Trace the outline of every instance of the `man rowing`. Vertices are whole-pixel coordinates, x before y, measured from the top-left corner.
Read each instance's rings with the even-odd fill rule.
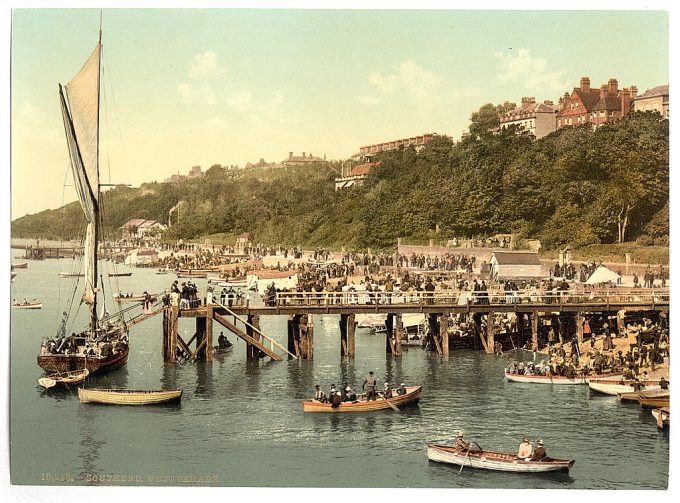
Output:
[[[455,448],[462,451],[468,451],[470,448],[470,443],[464,440],[464,433],[463,431],[459,431],[457,435],[457,439],[456,441]]]
[[[544,448],[544,444],[542,440],[538,440],[536,449],[534,451],[532,455],[530,460],[533,461],[542,461],[546,459],[547,457],[546,452]]]
[[[324,392],[321,389],[319,384],[315,385],[315,392],[314,399],[318,401],[323,403],[327,402],[327,398]]]

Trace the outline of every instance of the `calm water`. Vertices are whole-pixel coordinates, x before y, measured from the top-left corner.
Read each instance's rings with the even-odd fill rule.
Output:
[[[35,360],[42,336],[54,335],[72,280],[58,279],[58,271],[71,269],[71,260],[45,260],[20,271],[12,286],[12,298],[36,297],[44,302],[42,311],[13,311],[11,323],[11,482],[21,484],[47,484],[46,476],[72,478],[72,484],[99,484],[98,478],[117,475],[132,476],[132,484],[166,485],[172,476],[183,485],[214,477],[220,486],[460,487],[567,488],[664,488],[668,481],[669,437],[657,429],[652,415],[634,406],[621,406],[614,397],[590,396],[587,386],[535,386],[504,382],[502,371],[509,359],[472,351],[454,352],[448,361],[414,347],[398,359],[384,355],[384,338],[357,330],[355,362],[341,363],[338,316],[315,317],[315,357],[314,361],[247,362],[244,342],[230,335],[235,347],[232,354],[211,364],[162,364],[160,316],[132,328],[129,363],[122,369],[90,381],[91,387],[184,388],[182,404],[164,407],[130,408],[80,404],[76,395],[69,392],[43,394],[35,381],[42,373]],[[544,439],[549,456],[577,459],[569,476],[525,476],[464,469],[459,477],[457,467],[428,462],[425,443],[451,441],[458,429],[464,429],[467,437],[487,449],[514,451],[523,435]],[[373,413],[335,415],[302,413],[301,400],[312,394],[314,384],[349,383],[359,388],[368,370],[375,370],[381,387],[383,381],[424,384],[420,406],[397,413],[390,410]],[[153,270],[135,269],[132,277],[118,279],[122,292],[159,291],[173,281],[175,275],[157,276]],[[263,317],[262,330],[286,345],[286,317]],[[180,331],[184,337],[193,334],[192,320],[181,320]],[[220,329],[215,323],[215,341]]]

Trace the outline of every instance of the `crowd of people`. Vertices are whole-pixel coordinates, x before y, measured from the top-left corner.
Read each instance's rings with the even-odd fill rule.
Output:
[[[325,393],[318,384],[315,387],[314,400],[323,403],[330,403],[332,407],[339,407],[341,403],[349,402],[354,403],[361,401],[374,401],[378,398],[383,398],[388,399],[393,398],[395,394],[399,396],[406,394],[406,390],[405,383],[401,383],[400,386],[393,390],[390,386],[388,382],[384,382],[384,389],[378,392],[378,383],[373,371],[369,371],[362,386],[363,394],[357,395],[356,391],[348,384],[344,384],[338,389],[335,384],[331,384],[328,394]]]

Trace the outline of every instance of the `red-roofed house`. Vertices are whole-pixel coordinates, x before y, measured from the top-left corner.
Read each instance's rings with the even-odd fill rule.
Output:
[[[378,167],[382,164],[379,162],[370,162],[353,167],[348,176],[338,177],[335,180],[335,189],[336,191],[353,186],[359,186],[363,184],[366,177],[371,170]]]
[[[581,77],[580,87],[574,88],[571,94],[567,93],[561,98],[562,108],[557,115],[557,128],[589,124],[594,128],[606,123],[621,119],[630,112],[633,101],[637,94],[636,86],[619,90],[617,79],[610,78],[607,85],[602,85],[600,89],[591,89],[589,77]]]

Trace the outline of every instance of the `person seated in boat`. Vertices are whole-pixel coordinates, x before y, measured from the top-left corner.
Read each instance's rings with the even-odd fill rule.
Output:
[[[366,400],[368,401],[372,400],[376,400],[376,393],[377,381],[374,376],[374,372],[370,370],[361,388],[366,392]]]
[[[536,373],[536,369],[533,363],[532,362],[528,362],[525,369],[525,374],[528,375],[535,375]]]
[[[342,386],[340,391],[341,397],[342,402],[348,401],[346,399],[348,388],[350,387],[346,384]]]
[[[576,375],[576,371],[572,364],[566,366],[564,372],[564,376],[568,378],[574,378]]]
[[[398,396],[405,395],[407,392],[405,385],[406,384],[402,382],[399,387],[396,391]]]
[[[524,374],[525,368],[524,362],[519,362],[518,366],[517,367],[517,372],[515,373],[522,375]]]
[[[346,401],[351,402],[357,402],[357,395],[355,391],[350,387],[348,386],[346,394]]]
[[[315,386],[315,392],[314,399],[322,403],[326,403],[328,401],[326,396],[324,392],[323,392],[318,384],[316,385]]]
[[[29,303],[27,299],[28,298],[24,298],[23,303],[23,305],[28,305]]]
[[[532,455],[530,459],[532,461],[541,461],[546,460],[547,456],[545,451],[544,444],[542,440],[538,440],[536,449],[534,450]]]
[[[341,394],[338,390],[330,396],[330,403],[332,408],[336,408],[339,407],[342,402]]]
[[[509,366],[507,370],[509,374],[517,374],[518,370],[518,363],[515,361],[513,361]]]
[[[221,349],[226,349],[232,346],[232,344],[228,339],[223,333],[221,330],[219,337],[218,338],[218,347]]]
[[[528,437],[524,437],[522,442],[519,447],[517,455],[518,458],[526,460],[530,460],[533,452],[533,446]]]
[[[587,363],[586,363],[581,370],[581,374],[585,376],[589,375],[591,372],[591,370]]]
[[[660,389],[663,390],[668,390],[669,388],[669,382],[662,376],[659,381]]]
[[[45,355],[49,353],[49,348],[48,341],[47,341],[44,339],[43,339],[40,346],[40,355]]]
[[[647,371],[643,371],[641,376],[640,377],[640,381],[649,381],[650,379],[649,375],[648,375]]]
[[[84,354],[87,356],[95,356],[96,354],[96,352],[92,346],[91,343],[87,342],[84,350]]]
[[[385,382],[384,385],[384,390],[382,394],[384,398],[388,399],[392,398],[393,395],[388,382]]]
[[[639,379],[635,379],[635,380],[632,386],[634,392],[640,392],[646,386],[642,383],[641,383]]]
[[[337,390],[336,391],[336,386],[335,384],[331,384],[331,385],[328,396],[330,401],[330,397],[331,397],[335,394]]]
[[[470,443],[466,442],[464,438],[464,432],[460,430],[457,434],[457,439],[455,444],[455,448],[461,451],[468,451],[470,448]]]
[[[55,340],[54,339],[50,339],[47,343],[47,352],[51,354],[55,354],[57,345]]]
[[[127,342],[122,338],[121,337],[113,346],[113,350],[114,354],[119,353],[125,350],[127,346]]]

